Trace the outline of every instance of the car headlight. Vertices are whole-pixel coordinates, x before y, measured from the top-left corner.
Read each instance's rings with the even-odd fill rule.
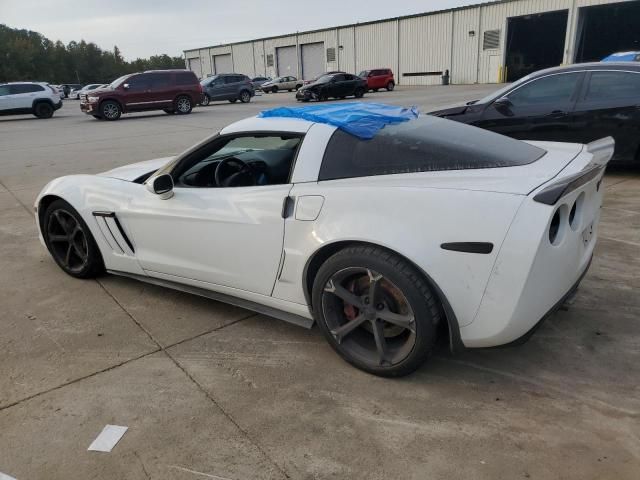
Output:
[[[98,102],[99,98],[100,97],[94,96],[87,96],[87,100],[91,103],[95,103]]]

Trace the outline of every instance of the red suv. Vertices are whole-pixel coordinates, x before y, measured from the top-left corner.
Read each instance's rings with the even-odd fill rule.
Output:
[[[394,89],[395,85],[394,75],[391,69],[385,68],[375,69],[362,71],[358,76],[366,80],[369,90],[377,91],[382,88],[386,88],[389,92]]]
[[[122,113],[156,110],[162,110],[170,114],[189,114],[192,109],[202,99],[202,88],[195,74],[188,70],[154,70],[122,76],[103,89],[95,89],[81,95],[81,111],[100,119],[104,119],[112,121],[119,119]]]

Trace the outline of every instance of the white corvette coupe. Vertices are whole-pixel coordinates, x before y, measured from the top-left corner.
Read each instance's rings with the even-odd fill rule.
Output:
[[[446,335],[452,348],[499,346],[523,340],[574,292],[589,266],[594,249],[602,199],[602,175],[615,146],[610,138],[587,145],[520,141],[455,122],[426,116],[385,126],[370,139],[362,139],[324,121],[253,117],[233,124],[176,157],[138,163],[95,175],[70,175],[50,181],[34,203],[42,241],[60,267],[71,276],[86,278],[109,272],[231,303],[310,328],[315,321],[333,348],[349,363],[380,376],[402,376],[424,363],[439,335]]]

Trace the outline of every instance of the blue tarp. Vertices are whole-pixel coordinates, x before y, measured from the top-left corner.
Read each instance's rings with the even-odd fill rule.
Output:
[[[603,59],[602,62],[613,62],[636,61],[640,61],[640,50],[635,52],[625,52],[615,53]]]
[[[297,118],[319,123],[323,123],[335,126],[342,130],[359,138],[366,139],[372,139],[378,131],[387,125],[401,123],[418,117],[419,113],[416,107],[405,108],[375,103],[341,103],[329,105],[325,104],[296,107],[281,107],[261,112],[258,116],[263,118],[274,117]]]

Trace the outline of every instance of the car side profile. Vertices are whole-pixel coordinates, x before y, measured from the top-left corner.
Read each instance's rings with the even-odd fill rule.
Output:
[[[366,81],[360,77],[346,73],[337,73],[324,75],[320,77],[314,82],[304,86],[297,91],[296,96],[296,100],[305,102],[311,100],[320,101],[324,101],[330,98],[338,98],[342,99],[352,95],[356,98],[360,98],[364,95],[367,88]]]
[[[298,79],[293,76],[281,76],[265,82],[261,86],[261,90],[266,93],[276,93],[280,91],[287,91],[291,92],[298,89],[303,85],[303,81]]]
[[[38,82],[14,82],[8,83],[0,84],[0,116],[26,114],[32,114],[38,118],[45,119],[51,118],[56,110],[60,109],[62,105],[61,95],[58,90],[46,83]]]
[[[72,90],[69,95],[69,98],[79,100],[81,95],[87,93],[88,91],[95,90],[95,89],[103,87],[104,84],[88,84],[77,90]]]
[[[534,73],[482,99],[461,105],[430,112],[430,114],[473,125],[519,139],[587,143],[605,136],[612,136],[617,144],[612,163],[640,165],[640,72],[640,64],[633,62],[619,63],[588,63],[548,69]]]
[[[354,366],[380,376],[406,375],[420,366],[427,358],[439,336],[447,339],[454,350],[502,345],[523,340],[574,291],[588,268],[594,251],[603,196],[602,175],[614,148],[611,138],[587,145],[520,141],[477,128],[429,116],[387,125],[367,140],[333,125],[330,118],[315,122],[295,118],[253,117],[230,125],[179,155],[130,165],[96,175],[72,175],[51,180],[34,201],[41,240],[59,266],[68,274],[82,279],[108,272],[230,303],[310,328],[315,321],[334,350]],[[364,108],[354,103],[352,113],[361,116]]]
[[[153,70],[125,75],[115,80],[106,88],[97,88],[81,95],[80,104],[81,111],[96,118],[111,121],[117,120],[126,113],[161,110],[169,114],[189,114],[200,101],[202,96],[202,88],[195,74],[188,70]]]
[[[381,68],[379,69],[365,70],[360,72],[358,76],[366,80],[368,90],[377,91],[381,89],[385,89],[388,91],[392,91],[395,87],[395,79],[392,70],[387,68]]]
[[[251,79],[251,82],[255,90],[256,89],[260,89],[261,86],[266,82],[271,80],[271,77],[258,76]]]
[[[201,105],[206,106],[212,101],[228,100],[229,102],[234,103],[239,100],[243,103],[249,103],[251,99],[255,94],[255,90],[251,81],[246,75],[231,73],[233,74],[220,74],[209,77],[200,82],[203,90]]]

